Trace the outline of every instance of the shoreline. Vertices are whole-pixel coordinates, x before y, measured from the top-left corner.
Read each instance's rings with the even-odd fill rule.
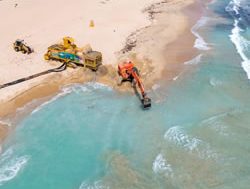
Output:
[[[60,73],[52,74],[43,79],[40,83],[27,89],[21,93],[5,102],[1,102],[0,113],[0,118],[15,117],[15,113],[17,109],[23,107],[28,104],[35,100],[42,100],[31,109],[33,109],[46,100],[50,99],[61,90],[64,86],[77,83],[83,84],[87,82],[92,82],[94,81],[105,84],[112,87],[116,90],[123,92],[127,92],[132,90],[128,90],[126,86],[118,89],[116,83],[116,79],[117,75],[116,70],[113,65],[107,65],[109,73],[108,75],[97,75],[89,70],[85,69],[77,69],[75,70],[69,69],[64,73]],[[191,59],[197,54],[197,50],[193,47],[196,37],[192,34],[191,29],[201,16],[201,14],[193,13],[193,9],[197,10],[201,9],[198,2],[194,1],[191,5],[186,6],[180,10],[179,9],[179,14],[182,14],[185,18],[187,22],[185,28],[177,38],[172,42],[168,44],[165,44],[163,55],[166,62],[165,67],[158,72],[161,76],[156,77],[151,81],[148,80],[147,77],[149,78],[147,74],[142,74],[142,79],[145,83],[146,88],[151,88],[154,82],[163,79],[169,83],[171,82],[176,75],[178,75],[183,68],[184,62]],[[136,53],[129,52],[129,57],[142,69],[142,73],[147,72],[150,66],[155,66],[152,65],[150,60],[148,61],[141,57],[138,58]],[[0,122],[0,138],[1,142],[8,136],[10,128],[9,126],[3,125],[2,126]],[[143,69],[146,61],[147,61],[146,69]],[[169,58],[169,54],[173,56]],[[148,27],[153,27],[152,24]],[[181,51],[179,50],[181,47]]]
[[[199,55],[199,49],[195,48],[194,46],[196,38],[192,31],[193,26],[197,23],[202,16],[203,14],[203,5],[202,3],[195,0],[196,1],[192,4],[183,9],[183,14],[187,17],[188,17],[189,24],[187,28],[189,28],[189,30],[185,30],[175,41],[171,43],[166,45],[166,54],[169,53],[174,57],[169,58],[171,59],[169,60],[174,60],[174,63],[168,65],[168,67],[164,68],[162,71],[162,77],[163,79],[164,77],[167,82],[172,82],[176,80],[175,78],[178,78],[180,74],[182,74],[185,72],[184,63],[189,61]],[[167,54],[165,58],[166,60],[168,59]]]

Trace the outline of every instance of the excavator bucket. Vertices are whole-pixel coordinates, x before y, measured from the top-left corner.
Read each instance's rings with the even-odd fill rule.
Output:
[[[146,97],[142,99],[142,104],[144,109],[150,108],[151,106],[151,99],[147,97]]]

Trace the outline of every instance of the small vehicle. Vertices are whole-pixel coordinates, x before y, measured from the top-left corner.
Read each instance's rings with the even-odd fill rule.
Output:
[[[13,44],[13,47],[16,52],[17,52],[21,51],[23,54],[27,54],[25,53],[29,54],[33,52],[31,48],[31,47],[28,46],[24,41],[24,40],[17,39]]]

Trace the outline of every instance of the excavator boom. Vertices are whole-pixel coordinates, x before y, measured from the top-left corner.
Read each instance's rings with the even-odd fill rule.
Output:
[[[152,107],[151,106],[151,99],[147,97],[146,93],[145,92],[144,86],[140,78],[135,70],[133,68],[132,74],[133,78],[137,81],[136,82],[138,85],[140,89],[142,97],[141,102],[142,100],[142,104],[144,109]]]
[[[139,87],[143,98],[145,94],[145,90],[143,84],[140,79],[138,75],[135,70],[132,70],[132,75]]]

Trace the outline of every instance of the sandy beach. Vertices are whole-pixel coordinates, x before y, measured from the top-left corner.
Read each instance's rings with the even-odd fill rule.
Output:
[[[74,38],[77,45],[81,47],[87,44],[91,45],[93,49],[102,52],[104,58],[103,63],[108,69],[108,73],[95,73],[85,68],[69,69],[61,73],[54,73],[0,90],[0,117],[3,118],[11,114],[15,114],[16,109],[24,106],[33,100],[45,97],[52,96],[59,91],[62,86],[74,83],[81,83],[91,81],[95,81],[110,85],[118,89],[116,83],[117,75],[116,71],[117,63],[129,59],[133,60],[136,65],[140,70],[147,89],[150,90],[156,80],[163,79],[170,81],[180,73],[184,62],[190,60],[196,55],[196,51],[193,47],[195,38],[192,34],[190,30],[200,16],[201,6],[193,0],[171,0],[167,1],[149,0],[141,0],[133,1],[121,0],[117,1],[105,0],[84,0],[86,1],[77,0],[72,3],[68,1],[57,0],[47,3],[41,0],[35,2],[26,0],[6,1],[0,1],[0,9],[1,17],[0,54],[0,84],[5,83],[52,68],[59,66],[61,63],[53,62],[47,62],[43,59],[43,55],[46,51],[48,46],[60,42],[64,36],[70,36]],[[27,55],[13,51],[12,43],[17,39],[23,39],[34,49],[34,53]],[[6,137],[7,126],[1,126],[0,138]],[[94,22],[94,27],[88,27],[92,19]],[[58,7],[58,4],[63,5]]]

